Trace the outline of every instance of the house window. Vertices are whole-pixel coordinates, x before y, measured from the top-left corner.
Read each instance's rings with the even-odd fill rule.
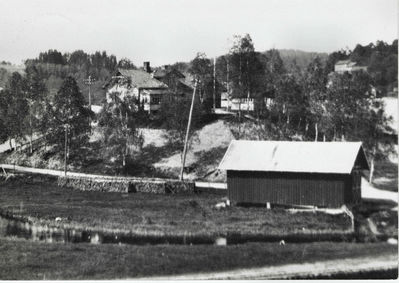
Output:
[[[152,103],[153,104],[160,104],[160,98],[158,97],[154,97],[151,99]]]

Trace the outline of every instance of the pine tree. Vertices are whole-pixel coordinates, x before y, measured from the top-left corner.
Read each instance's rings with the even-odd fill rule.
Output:
[[[65,140],[64,135],[66,130],[68,135],[68,148],[77,148],[88,141],[90,129],[89,120],[93,116],[93,112],[85,106],[84,98],[74,78],[68,76],[64,81],[56,95],[55,95],[53,103],[48,103],[45,108],[46,110],[42,122],[42,130],[46,134],[46,138],[48,142],[57,144],[61,148],[64,144]]]
[[[29,108],[28,117],[28,133],[30,144],[30,152],[32,153],[33,150],[32,145],[33,135],[34,131],[38,130],[39,122],[43,119],[44,101],[46,93],[46,87],[44,82],[35,66],[31,65],[25,69],[26,76],[26,82],[25,86],[26,90],[26,97]]]
[[[26,82],[22,76],[15,71],[9,79],[5,88],[1,93],[0,105],[2,118],[2,122],[4,126],[4,132],[2,133],[3,139],[10,139],[10,148],[11,146],[11,140],[13,137],[17,146],[18,142],[20,145],[25,140],[25,136],[27,131],[26,118],[29,111],[29,106],[25,96]]]

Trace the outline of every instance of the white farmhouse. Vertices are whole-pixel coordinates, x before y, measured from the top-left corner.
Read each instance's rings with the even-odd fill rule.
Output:
[[[144,111],[148,111],[149,113],[158,111],[160,109],[160,105],[162,98],[170,93],[168,86],[164,83],[156,79],[152,76],[150,67],[149,66],[149,62],[144,62],[144,70],[134,70],[118,69],[114,76],[112,77],[111,81],[107,83],[106,87],[108,88],[106,94],[106,99],[108,103],[112,101],[116,95],[121,99],[127,97],[131,97],[135,99],[138,106],[143,108]]]
[[[349,72],[350,73],[358,71],[367,71],[367,66],[361,66],[357,65],[357,63],[350,60],[341,60],[336,63],[334,67],[334,71],[341,74],[345,72]]]

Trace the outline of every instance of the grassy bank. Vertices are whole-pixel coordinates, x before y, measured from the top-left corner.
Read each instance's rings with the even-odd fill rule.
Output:
[[[10,240],[0,239],[0,279],[23,279],[28,280],[37,279],[113,279],[122,278],[218,271],[240,268],[266,266],[344,258],[363,257],[377,255],[390,255],[398,253],[396,247],[384,243],[366,244],[342,243],[332,243],[288,244],[282,247],[275,243],[263,244],[255,243],[233,246],[175,246],[171,245],[153,246],[66,244],[45,244],[38,242],[31,242],[20,240]]]
[[[0,181],[0,209],[7,212],[36,221],[40,220],[46,224],[55,225],[55,217],[60,217],[64,220],[57,224],[65,227],[84,228],[95,230],[103,230],[113,229],[121,231],[138,231],[173,235],[187,233],[185,232],[203,235],[224,235],[230,233],[237,233],[245,235],[275,235],[291,233],[338,232],[350,229],[350,218],[344,215],[329,215],[321,213],[298,212],[294,214],[282,209],[274,209],[270,210],[260,207],[232,207],[221,210],[215,209],[215,204],[220,201],[222,197],[210,193],[194,194],[160,195],[137,193],[128,194],[112,193],[84,192],[56,186],[56,180],[52,178],[34,175],[22,177],[17,177],[10,181]]]
[[[398,190],[398,164],[390,162],[391,161],[381,161],[376,163],[375,168],[375,173],[373,185],[379,189],[397,192]]]

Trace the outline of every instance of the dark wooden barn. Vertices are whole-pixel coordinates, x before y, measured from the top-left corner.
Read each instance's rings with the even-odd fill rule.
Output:
[[[276,141],[240,141],[232,141],[218,169],[227,170],[227,178],[228,196],[233,203],[240,203],[294,205],[325,207],[339,207],[345,204],[355,204],[361,200],[361,172],[369,169],[368,163],[361,142],[298,142]]]

